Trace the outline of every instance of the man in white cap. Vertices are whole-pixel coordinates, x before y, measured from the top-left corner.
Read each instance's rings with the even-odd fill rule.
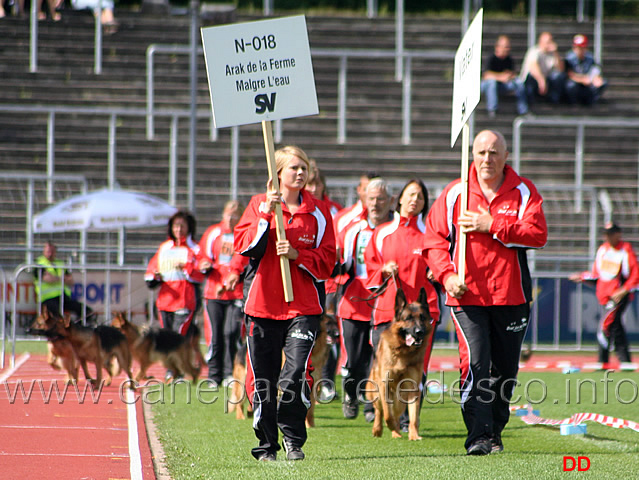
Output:
[[[600,97],[607,84],[601,75],[601,69],[595,62],[593,55],[587,50],[588,44],[588,38],[584,35],[578,34],[573,37],[572,48],[565,57],[565,67],[567,77],[565,87],[565,93],[566,99],[569,104],[581,103],[585,105],[593,105]]]

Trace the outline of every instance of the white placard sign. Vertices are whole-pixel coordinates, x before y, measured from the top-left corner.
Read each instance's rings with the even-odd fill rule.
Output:
[[[290,17],[203,28],[201,31],[215,126],[219,128],[318,114],[318,106],[305,18],[301,15]]]
[[[463,126],[467,122],[478,103],[480,98],[482,39],[483,9],[480,9],[465,34],[455,55],[452,112],[451,139],[451,148],[453,147]]]

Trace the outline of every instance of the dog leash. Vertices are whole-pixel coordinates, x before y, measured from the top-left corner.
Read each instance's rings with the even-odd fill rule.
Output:
[[[391,278],[395,284],[397,289],[401,288],[399,278],[394,272],[392,274],[385,278],[380,286],[376,288],[374,292],[367,297],[363,298],[364,297],[353,296],[349,298],[352,301],[359,301],[366,302],[369,307],[373,309],[376,308],[375,306],[370,304],[370,301],[375,299],[380,296],[388,289]]]

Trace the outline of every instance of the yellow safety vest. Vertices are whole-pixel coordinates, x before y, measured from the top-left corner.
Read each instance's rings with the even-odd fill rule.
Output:
[[[42,281],[36,272],[35,287],[35,291],[39,302],[41,303],[52,298],[60,297],[61,291],[61,282],[54,282],[50,283]],[[63,261],[56,260],[52,262],[44,256],[40,256],[36,261],[37,264],[43,266],[50,273],[59,277],[60,277],[63,282],[65,270]],[[71,295],[71,291],[69,287],[65,285],[64,290],[65,295],[69,296]]]

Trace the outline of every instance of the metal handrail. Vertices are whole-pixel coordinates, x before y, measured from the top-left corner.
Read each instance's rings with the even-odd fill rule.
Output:
[[[147,266],[139,266],[131,265],[121,266],[110,264],[66,264],[65,268],[72,267],[83,272],[83,282],[86,282],[86,272],[89,271],[105,272],[105,291],[108,293],[105,296],[105,314],[108,319],[111,314],[111,272],[129,272],[129,281],[133,272],[145,273]],[[39,264],[20,264],[14,269],[12,283],[13,283],[12,306],[12,311],[11,340],[12,346],[10,366],[15,367],[15,351],[17,336],[17,284],[20,274],[28,270],[38,268]],[[148,323],[150,324],[154,321],[153,312],[153,308],[148,308]],[[148,290],[148,301],[150,305],[153,303],[154,294],[152,290]],[[3,336],[3,354],[4,352],[4,334]],[[129,301],[129,311],[131,306]]]
[[[521,172],[521,131],[523,126],[528,125],[532,125],[549,127],[564,126],[570,127],[573,126],[577,128],[576,136],[575,155],[575,192],[575,204],[577,212],[581,211],[582,200],[580,187],[583,187],[584,140],[585,142],[584,128],[587,126],[600,128],[616,128],[620,127],[633,128],[639,128],[639,119],[626,118],[620,117],[580,117],[558,116],[521,116],[515,118],[513,122],[513,165],[516,171]],[[639,175],[638,180],[637,203],[639,206]]]
[[[116,124],[116,119],[120,116],[143,117],[147,115],[147,110],[139,108],[66,106],[60,105],[0,105],[0,112],[13,112],[44,113],[48,114],[47,129],[47,175],[53,177],[55,173],[55,116],[59,113],[69,114],[104,115],[109,115],[108,138],[108,170],[109,174],[108,185],[112,189],[116,183],[115,175],[116,159],[115,150],[117,133]],[[158,116],[172,118],[170,139],[172,143],[169,152],[169,168],[172,172],[178,162],[177,153],[177,132],[178,124],[177,119],[190,117],[192,113],[190,109],[160,109],[153,113]],[[175,176],[171,176],[168,191],[168,198],[175,202],[177,185]],[[210,110],[201,110],[197,112],[197,118],[210,118]],[[192,192],[195,188],[194,179],[189,177],[187,189]]]
[[[348,49],[344,48],[326,49],[311,49],[311,55],[317,57],[330,57],[339,59],[338,84],[338,116],[337,139],[339,144],[346,144],[346,108],[347,86],[347,62],[349,58],[389,59],[394,61],[397,57],[396,50],[370,49]],[[451,50],[434,49],[425,51],[413,50],[403,50],[401,57],[403,61],[404,68],[402,78],[402,143],[407,146],[411,141],[411,115],[412,105],[411,101],[412,89],[412,59],[431,60],[453,60],[455,52]],[[147,139],[154,139],[155,93],[154,82],[155,76],[154,69],[156,53],[189,54],[191,50],[188,45],[166,44],[152,44],[147,49],[147,73],[146,88],[147,106],[146,110],[147,126]],[[210,127],[210,137],[213,142],[217,139],[217,131],[214,126],[212,113],[209,113]],[[281,137],[281,122],[277,122],[278,128],[275,140]],[[204,51],[199,47],[200,52]]]

